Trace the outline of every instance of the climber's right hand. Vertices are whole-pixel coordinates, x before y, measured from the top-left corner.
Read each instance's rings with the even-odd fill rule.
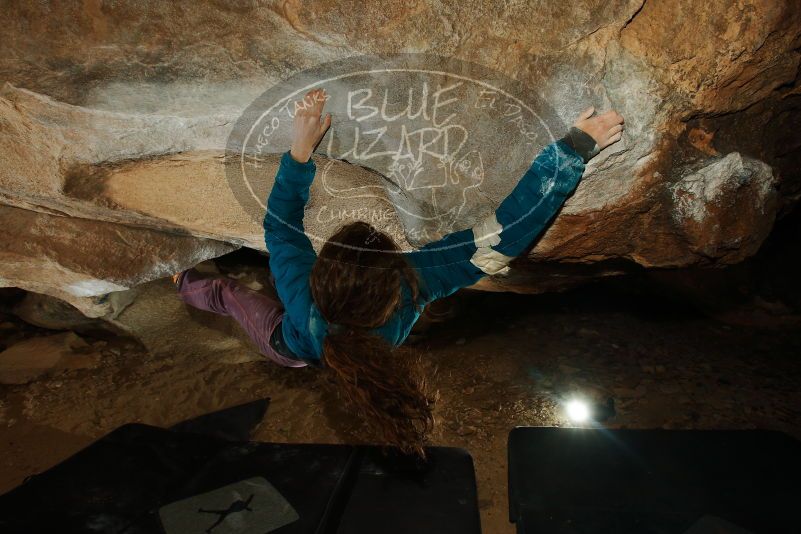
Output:
[[[594,108],[590,107],[581,113],[574,126],[592,137],[595,141],[599,150],[600,150],[620,140],[624,127],[624,117],[614,110],[610,110],[597,116],[593,116]]]
[[[290,154],[296,161],[304,163],[309,160],[313,151],[319,143],[331,124],[331,116],[329,112],[321,122],[321,116],[325,102],[328,96],[321,87],[307,92],[303,99],[295,102],[295,111],[293,123],[293,133]]]

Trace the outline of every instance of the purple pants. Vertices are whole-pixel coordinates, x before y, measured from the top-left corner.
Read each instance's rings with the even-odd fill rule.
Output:
[[[277,364],[287,367],[306,367],[306,362],[288,358],[275,351],[270,344],[270,339],[275,328],[280,326],[284,311],[283,306],[279,300],[249,289],[233,280],[222,277],[204,278],[196,269],[189,269],[181,274],[178,283],[179,295],[184,302],[196,308],[232,317],[239,323],[258,348],[259,352]]]

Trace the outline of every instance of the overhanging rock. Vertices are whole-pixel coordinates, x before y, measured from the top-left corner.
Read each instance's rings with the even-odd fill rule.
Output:
[[[553,138],[586,106],[617,109],[627,118],[624,139],[592,161],[579,187],[545,235],[526,256],[514,263],[510,277],[486,279],[480,288],[538,292],[617,272],[628,263],[650,268],[737,263],[757,251],[779,212],[801,194],[797,132],[789,132],[775,143],[769,126],[801,119],[797,81],[801,35],[801,10],[790,4],[750,1],[747,8],[702,5],[690,0],[664,5],[633,0],[609,2],[583,1],[566,8],[560,1],[502,11],[482,2],[365,5],[356,11],[339,1],[280,4],[199,2],[189,11],[167,3],[145,7],[135,3],[56,5],[9,2],[0,38],[6,45],[0,63],[0,81],[7,83],[0,94],[0,198],[4,228],[1,282],[76,301],[83,292],[92,296],[133,286],[240,246],[263,248],[258,206],[269,191],[280,152],[288,148],[286,120],[258,158],[259,170],[248,184],[256,204],[244,203],[230,175],[240,163],[230,141],[242,119],[259,121],[250,105],[269,90],[286,86],[287,80],[318,76],[329,65],[358,64],[360,57],[385,57],[388,65],[412,70],[412,55],[432,70],[461,76],[462,85],[439,96],[487,104],[485,89],[514,87],[511,96],[526,103],[537,101]],[[313,186],[306,227],[316,247],[343,222],[364,218],[392,234],[406,249],[470,225],[495,208],[548,135],[526,145],[517,135],[536,122],[534,116],[457,110],[453,122],[444,122],[450,104],[442,104],[440,119],[422,117],[441,142],[446,128],[455,144],[458,132],[470,134],[479,149],[445,154],[442,175],[417,175],[418,168],[349,148],[382,125],[363,118],[375,106],[380,120],[403,115],[407,88],[417,110],[425,81],[429,103],[448,80],[430,73],[391,79],[375,75],[350,83],[344,77],[324,83],[340,100],[331,102],[335,128],[320,150],[336,160],[316,155],[320,178]],[[402,146],[415,123],[394,120],[373,150]],[[381,109],[386,88],[391,88],[387,109]],[[508,124],[521,126],[513,138]]]

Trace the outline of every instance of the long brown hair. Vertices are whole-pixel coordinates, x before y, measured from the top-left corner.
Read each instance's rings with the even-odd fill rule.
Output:
[[[429,389],[421,359],[409,349],[391,346],[385,339],[368,331],[384,324],[402,304],[402,283],[411,289],[412,302],[416,302],[418,293],[418,278],[403,257],[392,238],[364,222],[354,222],[339,229],[324,245],[313,267],[310,278],[311,293],[318,308],[331,327],[323,343],[323,364],[330,372],[348,404],[373,432],[373,437],[400,448],[405,452],[423,455],[423,446],[433,427],[433,397]]]

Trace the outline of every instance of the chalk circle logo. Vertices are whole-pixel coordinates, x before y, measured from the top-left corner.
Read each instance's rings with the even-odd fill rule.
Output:
[[[403,249],[422,246],[452,232],[470,228],[492,213],[525,173],[538,152],[565,132],[565,125],[532,86],[528,87],[482,65],[429,54],[401,54],[384,56],[359,56],[323,64],[296,74],[265,91],[241,114],[228,139],[226,172],[228,182],[239,203],[254,220],[262,222],[279,155],[289,149],[295,105],[310,89],[323,87],[328,95],[324,111],[332,114],[332,125],[316,150],[317,172],[304,216],[304,228],[282,219],[294,231],[305,232],[317,249],[342,225],[360,219],[391,235]]]

